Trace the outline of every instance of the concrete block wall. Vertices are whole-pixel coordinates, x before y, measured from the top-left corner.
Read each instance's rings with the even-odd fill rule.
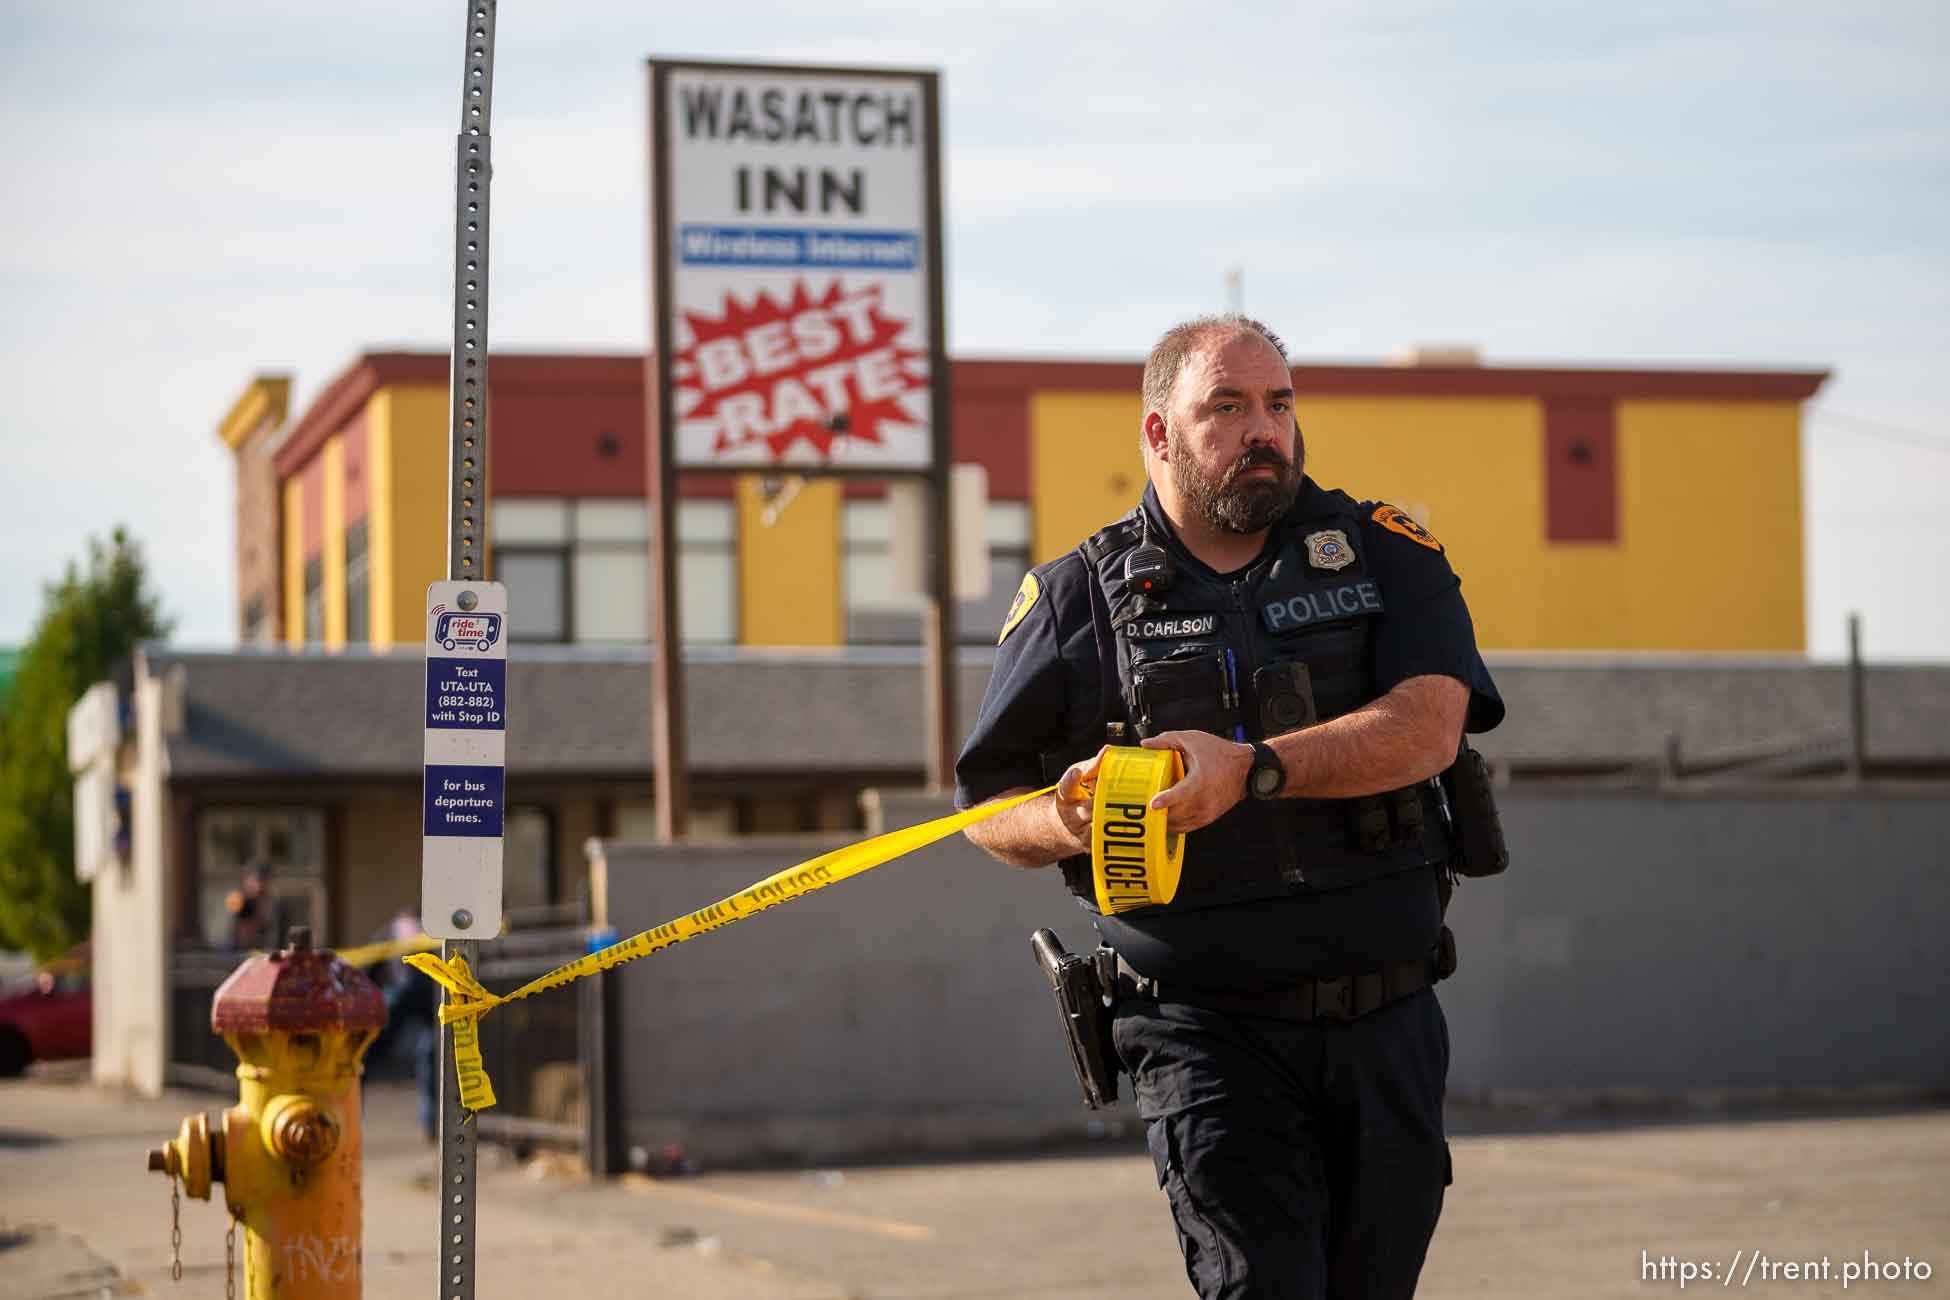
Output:
[[[1073,949],[1095,946],[1094,933],[1053,872],[1022,872],[988,859],[958,836],[870,872],[625,967],[618,986],[618,1078],[625,1142],[655,1151],[672,1142],[710,1162],[808,1160],[872,1153],[953,1150],[1083,1134],[1093,1118],[1079,1100],[1049,992],[1027,942],[1034,928],[1051,924]],[[626,935],[696,910],[780,869],[846,842],[830,838],[784,837],[671,847],[604,844],[610,922]],[[945,814],[945,801],[887,798],[889,827]]]
[[[1441,990],[1452,1028],[1451,1094],[1542,1091],[1847,1089],[1950,1090],[1950,1016],[1944,1013],[1943,990],[1950,982],[1950,793],[1939,787],[1668,796],[1657,794],[1506,794],[1501,803],[1515,863],[1503,878],[1463,882],[1449,913],[1462,953],[1458,976]]]
[[[1509,794],[1502,803],[1515,864],[1504,878],[1464,882],[1449,915],[1462,947],[1459,975],[1440,987],[1452,1037],[1451,1096],[1883,1088],[1950,1089],[1950,1020],[1940,1009],[1950,965],[1943,929],[1950,912],[1950,803],[1939,790],[1669,796],[1655,793]],[[620,1093],[626,1142],[656,1150],[670,1142],[714,1163],[803,1160],[1037,1142],[1135,1122],[1128,1105],[1093,1116],[1078,1101],[1047,989],[1027,950],[1030,931],[1050,924],[1074,951],[1095,945],[1090,925],[1052,872],[1020,872],[989,860],[959,837],[626,968],[619,981]],[[611,922],[626,935],[684,914],[841,841],[797,839],[704,845],[603,845]],[[941,814],[947,803],[904,794],[886,798],[890,826]]]

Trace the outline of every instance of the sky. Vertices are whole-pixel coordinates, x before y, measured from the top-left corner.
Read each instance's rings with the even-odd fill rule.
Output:
[[[1533,3],[888,3],[658,6],[598,0],[510,1],[499,6],[490,340],[503,349],[643,349],[648,337],[643,59],[652,55],[933,67],[943,72],[949,349],[959,354],[1140,357],[1166,322],[1223,306],[1226,269],[1242,267],[1244,306],[1286,336],[1298,360],[1379,360],[1417,341],[1471,341],[1488,361],[1830,368],[1803,432],[1810,653],[1840,655],[1847,613],[1860,611],[1872,659],[1950,660],[1950,58],[1950,7],[1940,0],[1592,5]],[[0,0],[0,566],[0,570],[0,646],[28,637],[48,581],[119,522],[144,544],[179,643],[217,646],[234,640],[232,462],[213,430],[254,372],[292,372],[296,411],[363,348],[448,346],[452,141],[459,113],[463,3]],[[1739,483],[1700,482],[1701,511],[1740,510]],[[1675,520],[1675,563],[1685,563],[1684,520]]]

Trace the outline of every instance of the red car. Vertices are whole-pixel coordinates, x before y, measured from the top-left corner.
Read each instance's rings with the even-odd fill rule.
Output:
[[[23,984],[0,991],[0,1077],[18,1076],[31,1061],[88,1057],[91,1052],[92,1003],[87,959],[70,956],[49,964]]]

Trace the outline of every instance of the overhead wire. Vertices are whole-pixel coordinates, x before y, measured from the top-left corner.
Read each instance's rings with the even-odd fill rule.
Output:
[[[1822,408],[1811,408],[1807,414],[1815,422],[1828,424],[1840,430],[1927,450],[1950,453],[1950,437],[1930,433]]]

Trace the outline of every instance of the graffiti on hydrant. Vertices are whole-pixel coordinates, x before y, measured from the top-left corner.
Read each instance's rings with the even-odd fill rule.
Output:
[[[315,1278],[333,1281],[346,1281],[358,1275],[360,1242],[354,1236],[338,1236],[327,1240],[311,1234],[300,1234],[285,1242],[283,1248],[286,1276],[296,1282]]]

